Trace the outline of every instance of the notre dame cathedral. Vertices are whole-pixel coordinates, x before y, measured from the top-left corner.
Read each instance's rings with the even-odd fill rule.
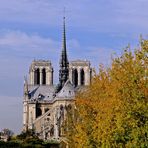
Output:
[[[92,70],[89,61],[83,60],[77,60],[69,62],[68,60],[66,48],[66,40],[65,21],[64,17],[63,33],[62,50],[60,59],[59,80],[59,84],[54,86],[53,81],[53,76],[54,72],[51,61],[39,60],[34,60],[31,64],[29,70],[29,80],[25,79],[24,87],[23,108],[23,131],[26,131],[30,129],[34,129],[36,134],[42,139],[59,140],[64,137],[64,133],[62,129],[62,123],[66,117],[67,108],[71,106],[70,105],[74,103],[75,94],[79,89],[89,85],[91,81],[91,76]]]

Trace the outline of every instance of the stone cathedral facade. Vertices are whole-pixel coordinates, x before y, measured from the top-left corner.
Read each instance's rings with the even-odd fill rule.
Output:
[[[30,129],[34,129],[36,134],[42,139],[46,140],[47,139],[61,140],[64,136],[64,132],[62,129],[62,124],[66,117],[67,108],[74,103],[74,98],[76,93],[79,89],[89,85],[91,81],[91,73],[92,69],[89,61],[83,60],[77,60],[69,62],[68,59],[66,45],[65,19],[64,17],[63,33],[62,50],[60,59],[59,78],[59,85],[54,85],[53,83],[54,69],[53,69],[51,61],[39,60],[34,60],[31,64],[29,70],[29,80],[25,79],[24,87],[23,108],[23,131],[26,131]]]

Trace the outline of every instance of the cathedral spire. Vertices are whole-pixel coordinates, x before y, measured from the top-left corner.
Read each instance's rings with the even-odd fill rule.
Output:
[[[66,50],[66,36],[65,23],[65,15],[63,18],[63,34],[62,45],[63,43],[62,47],[62,51],[65,55],[65,57],[67,57],[66,53],[67,55]]]
[[[65,22],[65,15],[63,18],[63,31],[62,44],[62,51],[61,55],[60,64],[63,63],[67,64],[68,62],[67,53],[66,49],[67,51],[66,46],[66,35]]]
[[[60,86],[62,87],[64,85],[68,78],[69,72],[69,64],[67,56],[67,52],[66,49],[67,51],[66,46],[66,36],[65,21],[65,15],[63,18],[63,32],[62,47],[62,51],[60,60],[60,64],[59,77]]]

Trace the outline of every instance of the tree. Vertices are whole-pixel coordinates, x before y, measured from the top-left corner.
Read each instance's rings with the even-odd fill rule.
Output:
[[[5,128],[1,131],[1,134],[6,135],[9,137],[13,136],[14,132],[13,134],[13,131],[9,130],[11,129]]]
[[[126,48],[122,56],[112,59],[112,64],[110,68],[104,68],[101,64],[99,74],[95,74],[93,81],[91,86],[87,88],[84,92],[80,92],[76,97],[75,105],[72,114],[68,114],[66,125],[68,126],[66,135],[69,142],[69,146],[75,148],[79,147],[80,148],[86,147],[90,148],[107,147],[148,147],[148,82],[147,84],[148,76],[148,40],[142,40],[140,48],[133,51],[129,48]]]

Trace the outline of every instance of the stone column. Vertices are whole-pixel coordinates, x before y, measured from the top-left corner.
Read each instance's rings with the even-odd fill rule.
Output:
[[[80,68],[76,69],[78,70],[78,86],[82,85],[81,84],[81,77],[80,72]]]
[[[35,108],[35,104],[32,104],[29,108],[29,119],[28,124],[30,129],[34,128],[33,127],[33,123],[35,119],[35,110],[36,112]]]
[[[59,136],[59,135],[58,132],[59,134],[58,129],[58,113],[59,115],[58,111],[59,113],[58,108],[55,109],[54,122],[54,138],[56,138],[56,140]]]
[[[85,78],[85,85],[90,85],[90,68],[86,68],[84,72],[85,72],[86,77]]]
[[[46,84],[48,85],[52,85],[53,83],[53,70],[47,69],[46,70]]]
[[[27,122],[27,101],[24,101],[23,104],[23,130],[27,131],[25,130],[27,130],[27,125],[28,127]]]
[[[49,69],[46,68],[46,84],[49,85]]]
[[[50,73],[51,75],[50,85],[53,85],[53,68]]]
[[[91,77],[92,79],[91,73],[91,69],[89,67],[89,86],[91,83]]]
[[[32,69],[30,72],[30,84],[33,85],[34,85],[34,71]]]
[[[40,70],[40,85],[44,84],[42,82],[43,79],[42,68]]]
[[[71,83],[73,83],[72,80],[72,68],[70,68],[69,71],[69,79]]]

